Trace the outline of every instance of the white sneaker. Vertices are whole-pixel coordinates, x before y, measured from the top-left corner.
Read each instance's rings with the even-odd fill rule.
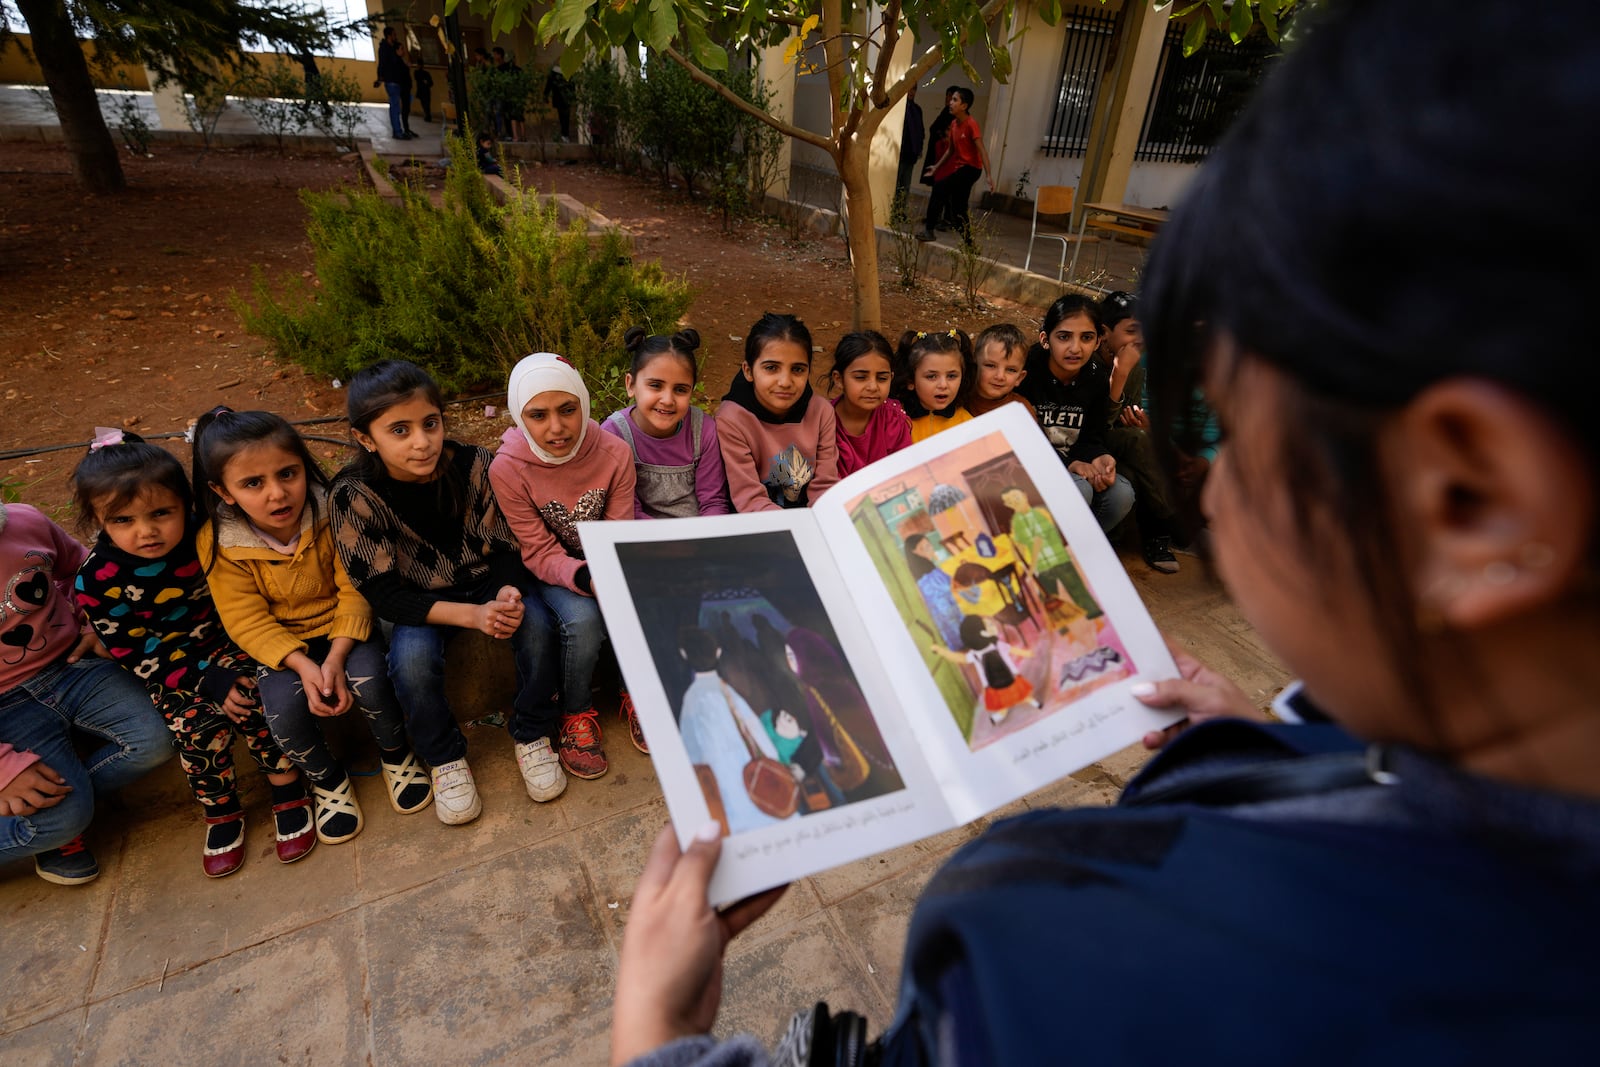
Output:
[[[471,770],[465,758],[431,768],[431,776],[435,809],[440,821],[447,825],[461,825],[475,820],[481,813],[481,804]]]
[[[548,802],[561,795],[566,786],[567,780],[556,754],[552,749],[548,737],[533,742],[516,744],[515,748],[518,764],[529,796],[537,802]]]

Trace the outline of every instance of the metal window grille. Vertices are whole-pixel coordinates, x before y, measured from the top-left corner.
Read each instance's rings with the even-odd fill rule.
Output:
[[[1111,42],[1116,16],[1097,6],[1075,8],[1065,14],[1062,23],[1065,28],[1065,45],[1057,96],[1049,126],[1040,150],[1044,155],[1054,157],[1084,155],[1090,129],[1097,86]]]
[[[1191,163],[1203,160],[1216,145],[1282,52],[1280,48],[1260,33],[1253,35],[1235,46],[1227,36],[1212,31],[1204,47],[1186,59],[1182,53],[1183,24],[1171,24],[1166,34],[1152,97],[1145,114],[1135,160]]]

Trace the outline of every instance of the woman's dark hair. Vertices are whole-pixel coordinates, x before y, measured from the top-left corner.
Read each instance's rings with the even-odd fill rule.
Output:
[[[1103,324],[1099,302],[1079,293],[1067,293],[1055,300],[1047,310],[1042,323],[1041,331],[1048,335],[1063,321],[1080,313],[1086,315],[1098,332]]]
[[[881,355],[893,368],[895,361],[895,352],[887,338],[877,330],[862,330],[846,334],[837,344],[833,354],[833,364],[829,373],[842,375],[854,361],[869,354]]]
[[[104,513],[114,512],[124,507],[152,486],[167,489],[179,498],[186,513],[193,507],[193,497],[190,482],[181,464],[172,454],[132,433],[124,433],[120,443],[93,446],[71,475],[71,485],[77,512],[76,524],[80,533],[88,534],[98,526]]]
[[[927,539],[925,534],[915,533],[906,538],[904,542],[904,549],[905,557],[913,579],[917,580],[936,569],[936,565],[930,560],[918,554],[915,550],[918,545],[924,543]]]
[[[700,335],[692,328],[687,328],[670,335],[648,335],[643,328],[635,326],[628,329],[623,336],[624,345],[631,357],[631,373],[636,377],[657,355],[672,354],[682,360],[690,371],[692,381],[698,382],[698,369],[695,354],[701,343]]]
[[[793,315],[767,312],[752,326],[745,340],[745,351],[744,358],[746,366],[753,367],[765,346],[775,341],[791,341],[802,347],[809,362],[813,348],[812,336],[802,320]]]
[[[907,330],[900,338],[894,363],[895,371],[891,387],[891,396],[900,403],[910,417],[917,418],[930,413],[916,396],[914,386],[915,371],[927,355],[955,353],[959,356],[962,368],[962,379],[954,399],[944,411],[948,412],[960,408],[970,394],[976,377],[976,362],[971,338],[962,329],[950,329],[945,331],[933,332]]]
[[[409,361],[399,360],[383,360],[356,373],[347,385],[347,417],[352,430],[371,437],[371,425],[387,410],[419,395],[444,414],[444,401],[438,384],[427,371]],[[448,441],[439,458],[434,483],[437,489],[441,508],[449,515],[459,515],[465,506],[467,487],[451,462],[452,449]],[[360,448],[345,469],[364,482],[379,482],[389,477],[381,456]]]
[[[223,405],[202,415],[196,423],[193,435],[193,490],[197,513],[202,522],[215,521],[226,505],[211,486],[221,483],[228,463],[240,452],[257,445],[272,445],[292,454],[302,462],[308,482],[327,490],[330,480],[295,428],[279,415],[264,411],[236,412]],[[314,524],[318,515],[316,496],[308,492],[306,506],[311,507]],[[211,559],[206,563],[207,571],[215,563],[218,539],[213,538]]]
[[[1207,380],[1225,391],[1245,363],[1263,361],[1283,374],[1275,408],[1281,433],[1269,466],[1294,475],[1265,482],[1261,456],[1229,454],[1234,480],[1245,494],[1288,494],[1299,533],[1314,556],[1346,556],[1398,665],[1417,663],[1416,592],[1393,548],[1400,542],[1393,504],[1384,497],[1379,432],[1393,413],[1431,385],[1451,378],[1485,378],[1518,393],[1560,425],[1587,457],[1592,485],[1600,455],[1600,421],[1592,416],[1592,381],[1593,295],[1600,283],[1600,201],[1569,192],[1600,172],[1600,140],[1581,134],[1600,112],[1600,46],[1592,31],[1574,32],[1570,11],[1555,5],[1510,5],[1482,0],[1415,0],[1397,20],[1392,5],[1369,0],[1342,0],[1327,7],[1302,44],[1281,61],[1188,188],[1152,251],[1142,291],[1156,433],[1175,425],[1178,447],[1199,438],[1190,400],[1207,362],[1215,364]],[[1559,223],[1538,225],[1533,254],[1504,256],[1505,234],[1528,229],[1527,204],[1562,203]],[[1486,263],[1500,291],[1539,295],[1539,318],[1484,311]],[[1531,114],[1545,131],[1536,165],[1507,145]],[[1405,669],[1421,700],[1428,701],[1428,683]],[[1307,110],[1311,100],[1338,101],[1337,108]],[[1360,516],[1360,522],[1329,524],[1329,515]],[[1506,47],[1513,40],[1540,42],[1535,50]],[[1369,270],[1382,267],[1383,283],[1375,286]]]

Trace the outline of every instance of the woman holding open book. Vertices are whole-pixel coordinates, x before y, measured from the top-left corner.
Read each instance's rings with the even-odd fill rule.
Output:
[[[1228,433],[1204,489],[1219,571],[1247,616],[1331,723],[1263,726],[1241,692],[1181,655],[1184,680],[1142,686],[1142,699],[1208,721],[1172,739],[1112,808],[1033,812],[992,826],[929,881],[910,925],[898,1020],[879,1040],[881,1063],[1102,1063],[1565,1063],[1600,1045],[1600,922],[1600,485],[1600,427],[1591,410],[1593,294],[1600,285],[1600,200],[1563,195],[1600,179],[1600,141],[1589,135],[1600,100],[1600,30],[1555,6],[1419,0],[1396,19],[1393,4],[1351,0],[1326,6],[1199,173],[1152,252],[1143,305],[1161,432],[1201,380]],[[769,1063],[754,1038],[711,1039],[726,943],[776,899],[769,893],[715,913],[705,903],[719,841],[701,835],[682,856],[669,832],[656,845],[632,902],[614,1006],[613,1061],[646,1064]],[[1560,224],[1540,228],[1537,255],[1500,257],[1500,230],[1532,204],[1560,206]],[[821,1011],[798,1026],[823,1063],[863,1024]],[[1540,293],[1540,316],[1519,320],[1484,298],[1481,265],[1491,260],[1508,291]],[[1536,168],[1506,147],[1529,115],[1547,131]],[[1361,271],[1381,248],[1382,285]]]

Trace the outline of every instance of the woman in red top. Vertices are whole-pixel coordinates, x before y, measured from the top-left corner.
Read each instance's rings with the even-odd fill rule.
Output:
[[[935,162],[924,171],[934,179],[923,228],[917,239],[926,242],[934,240],[934,227],[944,224],[965,238],[968,226],[968,197],[978,178],[990,170],[978,122],[969,115],[974,96],[970,88],[957,86],[947,93],[947,108],[952,116],[947,135],[947,144],[941,149]],[[994,187],[992,173],[988,180],[991,193]]]

